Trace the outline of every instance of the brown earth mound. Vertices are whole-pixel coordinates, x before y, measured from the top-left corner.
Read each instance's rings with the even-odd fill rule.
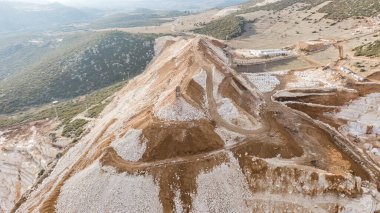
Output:
[[[143,130],[143,134],[149,141],[147,149],[142,160],[147,161],[160,160],[178,157],[182,157],[211,151],[223,148],[224,143],[218,135],[214,131],[214,126],[209,122],[204,120],[197,122],[187,122],[164,124],[166,123],[154,123]]]

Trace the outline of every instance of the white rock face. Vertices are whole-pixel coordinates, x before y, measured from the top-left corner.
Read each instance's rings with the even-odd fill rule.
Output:
[[[219,89],[220,85],[224,79],[225,77],[220,71],[216,70],[216,68],[214,67],[212,72],[213,86],[213,95],[216,100],[222,98],[219,92]]]
[[[180,198],[180,193],[177,189],[175,192],[174,202],[175,212],[177,213],[181,213],[185,212],[183,208],[183,204]]]
[[[214,46],[211,42],[207,41],[207,43],[210,48],[211,51],[212,49],[213,54],[214,54],[221,60],[225,63],[228,64],[229,62],[229,60],[225,52],[221,48]]]
[[[207,90],[206,86],[207,82],[207,75],[206,71],[202,69],[198,74],[194,75],[193,80],[202,87],[204,93],[203,102],[203,107],[206,109],[208,109],[209,105],[208,104],[208,98],[206,90]],[[206,114],[208,115],[208,113],[206,110]]]
[[[260,92],[265,93],[273,91],[280,83],[280,82],[277,78],[277,77],[270,74],[264,73],[262,74],[246,73],[244,74],[251,83],[255,85]]]
[[[374,201],[372,196],[368,195],[364,195],[363,197],[354,199],[352,202],[347,203],[344,207],[344,213],[350,213],[365,212],[367,213],[376,211],[376,209],[380,209],[379,208]]]
[[[335,117],[340,119],[347,120],[347,125],[343,126],[342,130],[353,136],[362,136],[366,135],[368,128],[371,127],[372,131],[368,134],[380,134],[380,93],[374,93],[367,96],[354,101],[348,105],[342,108],[340,112],[335,115]]]
[[[145,152],[147,144],[147,140],[143,135],[141,130],[134,129],[130,129],[123,138],[119,138],[111,143],[111,145],[115,150],[120,157],[127,161],[131,161],[135,162],[141,159],[141,158]]]
[[[95,162],[94,164],[70,178],[62,188],[57,202],[56,209],[57,212],[67,213],[82,212],[128,212],[132,213],[137,212],[149,212],[154,213],[163,212],[163,208],[159,200],[159,188],[154,182],[153,178],[148,175],[137,175],[119,174],[110,169],[104,169],[100,168],[99,163]]]
[[[201,70],[198,74],[193,77],[194,81],[198,83],[203,89],[205,92],[206,90],[206,86],[207,74],[205,70]]]
[[[176,99],[174,102],[162,107],[157,107],[155,114],[156,117],[162,120],[169,121],[190,121],[199,120],[206,117],[206,115],[201,111],[188,103],[184,98],[181,97]]]
[[[326,88],[337,87],[341,85],[340,79],[338,75],[333,70],[329,70],[311,69],[313,70],[299,71],[298,71],[294,73],[295,77],[295,81],[293,82],[289,82],[287,85],[288,88],[317,88],[321,87]]]
[[[255,127],[246,115],[240,112],[239,110],[229,98],[224,98],[219,101],[218,105],[218,109],[217,109],[220,116],[225,120],[231,123],[232,124],[236,125],[245,129],[251,129],[249,130],[255,129]]]
[[[240,168],[236,159],[230,156],[230,162],[222,164],[215,168],[211,171],[202,173],[198,176],[196,181],[197,185],[197,194],[193,198],[193,212],[234,212],[238,213],[251,212],[251,209],[247,207],[245,200],[250,198],[251,196],[246,179]]]

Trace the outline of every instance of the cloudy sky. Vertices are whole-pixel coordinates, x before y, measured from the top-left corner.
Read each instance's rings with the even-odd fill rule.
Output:
[[[15,1],[35,3],[47,3],[58,2],[69,6],[82,7],[94,7],[98,8],[109,9],[123,7],[123,9],[134,8],[139,8],[164,9],[186,8],[199,9],[209,9],[207,8],[218,6],[222,4],[228,3],[230,4],[239,3],[245,0],[0,0],[1,1]]]

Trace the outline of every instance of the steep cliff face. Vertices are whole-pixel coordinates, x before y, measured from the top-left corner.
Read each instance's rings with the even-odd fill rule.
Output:
[[[228,57],[221,42],[202,37],[184,38],[179,37],[160,40],[162,51],[144,73],[137,77],[119,92],[88,133],[59,160],[49,176],[22,197],[13,210],[18,212],[252,212],[277,211],[281,209],[292,212],[373,212],[377,207],[376,190],[373,186],[370,171],[353,160],[336,146],[334,133],[325,130],[315,123],[306,119],[287,107],[263,96],[254,85],[230,68]]]

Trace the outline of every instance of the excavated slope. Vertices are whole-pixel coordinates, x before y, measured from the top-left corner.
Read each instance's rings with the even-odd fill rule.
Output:
[[[173,38],[161,42],[162,51],[144,73],[136,78],[120,91],[88,134],[62,157],[46,179],[23,196],[12,211],[19,212],[259,212],[281,210],[292,212],[338,212],[342,211],[371,212],[378,208],[371,182],[371,171],[357,163],[335,145],[336,138],[333,132],[329,132],[281,104],[264,98],[253,85],[229,67],[229,60],[220,42],[201,37],[191,38]]]

